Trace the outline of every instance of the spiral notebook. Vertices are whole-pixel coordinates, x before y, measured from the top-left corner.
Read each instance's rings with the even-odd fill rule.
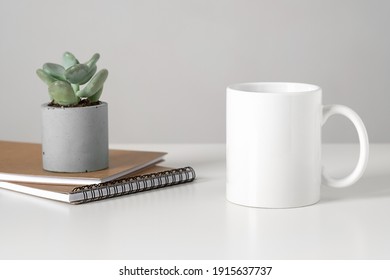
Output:
[[[196,176],[194,169],[190,167],[171,169],[159,166],[154,166],[143,170],[130,177],[123,177],[119,179],[103,183],[93,184],[81,186],[67,185],[58,185],[8,182],[0,181],[0,188],[14,191],[45,198],[73,204],[79,204],[84,203],[142,192],[190,182],[194,180]]]

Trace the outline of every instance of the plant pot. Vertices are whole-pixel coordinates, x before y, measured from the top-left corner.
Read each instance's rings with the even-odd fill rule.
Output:
[[[43,169],[56,172],[89,172],[104,169],[108,167],[108,104],[102,101],[99,105],[82,107],[58,107],[48,106],[48,102],[41,106],[42,110],[42,149]]]

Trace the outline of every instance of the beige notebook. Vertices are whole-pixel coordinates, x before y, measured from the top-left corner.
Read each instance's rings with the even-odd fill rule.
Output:
[[[100,183],[110,181],[123,176],[142,169],[148,166],[153,165],[163,160],[164,152],[140,151],[116,150],[110,150],[109,155],[109,168],[98,171],[82,173],[62,173],[45,171],[42,167],[41,148],[40,144],[3,141],[0,141],[0,181],[40,183],[49,184],[69,184],[82,185]]]
[[[66,185],[40,184],[26,183],[0,182],[0,188],[23,193],[35,196],[73,204],[78,204],[136,193],[190,182],[195,179],[195,171],[190,167],[174,169],[158,166],[152,166],[137,172],[132,175],[125,176],[119,179],[103,183],[82,186]]]

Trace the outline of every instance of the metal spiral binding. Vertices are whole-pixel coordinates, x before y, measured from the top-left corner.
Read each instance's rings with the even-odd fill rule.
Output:
[[[84,199],[75,203],[83,203],[130,194],[160,188],[166,187],[179,184],[193,181],[196,176],[194,169],[191,167],[185,167],[183,168],[174,169],[167,171],[153,173],[122,179],[115,180],[108,182],[77,187],[73,189],[72,193],[83,193]]]

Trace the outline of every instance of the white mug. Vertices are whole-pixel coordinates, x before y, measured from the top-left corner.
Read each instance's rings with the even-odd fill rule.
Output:
[[[270,208],[287,208],[304,206],[314,204],[319,201],[321,183],[335,187],[344,187],[352,185],[363,175],[368,161],[369,148],[367,132],[361,119],[354,111],[347,107],[340,105],[322,105],[322,91],[319,86],[300,83],[245,83],[232,85],[227,88],[226,119],[226,146],[227,176],[226,181],[227,187],[226,194],[229,201],[246,206]],[[321,128],[328,118],[335,114],[340,114],[350,119],[357,129],[360,145],[360,154],[357,164],[352,173],[342,179],[336,179],[323,172],[321,161]]]

